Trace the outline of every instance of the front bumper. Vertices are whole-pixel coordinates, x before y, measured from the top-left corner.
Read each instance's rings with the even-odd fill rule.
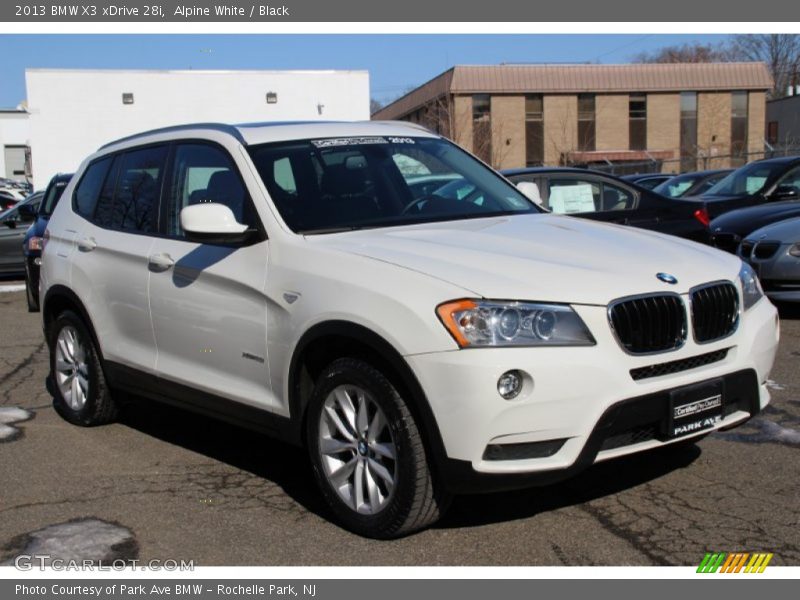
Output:
[[[32,254],[25,257],[25,262],[26,278],[29,284],[31,291],[38,302],[41,260],[41,256]]]
[[[800,258],[790,255],[789,250],[794,244],[781,244],[777,251],[770,257],[761,259],[756,256],[755,249],[760,242],[753,242],[754,250],[750,256],[742,256],[741,251],[739,255],[751,265],[756,272],[768,297],[776,301],[795,302],[800,302]]]
[[[774,361],[779,335],[776,310],[765,298],[743,315],[733,336],[708,344],[697,344],[690,338],[680,350],[649,356],[630,356],[619,347],[608,325],[605,307],[574,306],[595,337],[596,347],[474,349],[406,356],[424,389],[439,428],[445,451],[443,481],[453,491],[463,492],[532,485],[562,479],[597,461],[641,451],[740,424],[764,407],[770,401],[765,382]],[[668,411],[664,406],[670,390],[716,378],[725,379],[726,401],[722,421],[713,428],[673,440],[666,440],[657,430]],[[564,440],[551,455],[502,461],[486,455],[489,446],[533,443]],[[495,385],[501,373],[516,368],[531,376],[519,397],[511,401],[502,400]],[[691,367],[674,373],[660,367],[675,361]],[[715,361],[705,364],[697,356],[713,356]],[[647,377],[635,379],[631,371],[648,373]]]

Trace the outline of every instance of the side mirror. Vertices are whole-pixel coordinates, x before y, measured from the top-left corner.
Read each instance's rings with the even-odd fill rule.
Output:
[[[233,213],[229,207],[218,203],[201,203],[183,208],[180,213],[180,222],[188,240],[199,243],[239,243],[245,241],[251,233],[247,226],[237,222]]]
[[[769,200],[786,200],[795,199],[799,197],[797,186],[789,185],[783,184],[785,185],[779,185],[769,196]]]
[[[516,185],[520,192],[539,206],[543,206],[543,201],[540,194],[538,186],[536,183],[528,181],[519,181]]]
[[[38,206],[31,204],[22,204],[18,206],[18,214],[23,217],[27,217],[32,219],[36,217],[38,213]]]

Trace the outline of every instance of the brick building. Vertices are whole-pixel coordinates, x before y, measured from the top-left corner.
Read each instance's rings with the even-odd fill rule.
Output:
[[[793,95],[778,99],[767,101],[766,113],[767,129],[766,136],[769,144],[779,151],[785,148],[800,149],[800,94],[800,85],[797,90],[792,90]]]
[[[766,91],[772,87],[772,80],[764,63],[704,63],[698,64],[556,65],[455,66],[371,115],[373,119],[398,119],[418,122],[446,136],[498,168],[564,164],[596,166],[614,164],[617,172],[652,170],[673,172],[740,165],[764,150]]]

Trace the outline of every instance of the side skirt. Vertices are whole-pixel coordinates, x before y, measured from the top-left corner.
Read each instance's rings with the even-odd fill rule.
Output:
[[[256,431],[294,445],[302,445],[301,424],[292,419],[278,415],[226,398],[198,390],[115,362],[105,361],[104,366],[105,374],[111,386],[129,393],[210,417],[247,429]]]

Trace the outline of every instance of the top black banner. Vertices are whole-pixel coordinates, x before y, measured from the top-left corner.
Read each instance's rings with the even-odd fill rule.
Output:
[[[730,0],[722,4],[717,0],[672,0],[668,2],[643,2],[639,0],[573,0],[565,2],[521,2],[517,0],[405,0],[392,2],[369,0],[242,0],[181,2],[177,0],[66,0],[51,2],[3,2],[0,6],[0,22],[138,22],[142,23],[187,22],[497,22],[743,22],[771,21],[788,22],[798,20],[799,10],[783,0]]]

